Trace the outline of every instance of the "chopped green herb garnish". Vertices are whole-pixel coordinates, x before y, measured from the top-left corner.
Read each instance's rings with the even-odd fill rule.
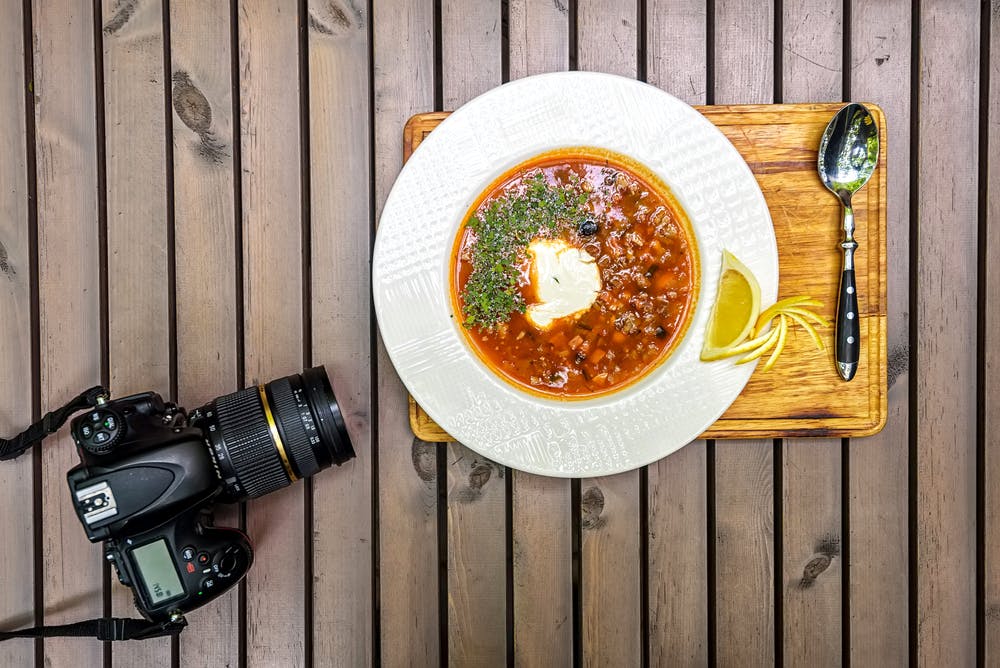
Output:
[[[526,311],[526,303],[517,288],[518,266],[532,240],[540,236],[553,237],[563,230],[577,228],[590,214],[586,206],[590,194],[582,190],[579,177],[572,173],[568,184],[550,185],[540,170],[522,180],[522,188],[500,196],[470,218],[466,226],[475,234],[471,250],[473,269],[462,291],[466,327],[492,328],[508,320],[512,313]]]

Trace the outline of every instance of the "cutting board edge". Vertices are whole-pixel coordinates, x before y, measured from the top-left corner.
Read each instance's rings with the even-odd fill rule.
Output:
[[[873,314],[878,332],[878,351],[872,360],[878,368],[878,378],[871,385],[875,413],[867,416],[868,420],[859,425],[858,418],[821,418],[828,426],[775,429],[769,422],[788,422],[791,418],[786,417],[755,420],[743,418],[721,418],[698,439],[742,440],[747,439],[809,437],[861,438],[879,433],[885,426],[888,416],[886,285],[887,246],[885,237],[887,174],[886,146],[887,132],[885,112],[877,103],[862,102],[872,111],[880,130],[880,177],[877,213],[880,219],[877,229],[879,233],[878,254],[880,266],[877,315]],[[765,113],[786,119],[790,110],[828,114],[846,103],[840,102],[767,105],[694,105],[695,109],[705,115],[717,116],[729,113]],[[408,395],[409,421],[415,437],[426,442],[454,442],[453,438],[424,412],[411,395]],[[451,111],[414,113],[406,122],[403,131],[403,158],[405,163],[414,150],[414,140],[418,132],[429,132],[449,116]],[[836,421],[851,421],[851,427],[840,427]],[[741,427],[724,427],[728,422],[739,423]]]

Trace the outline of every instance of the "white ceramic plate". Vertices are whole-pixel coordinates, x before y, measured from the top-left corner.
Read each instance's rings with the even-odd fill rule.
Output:
[[[611,75],[573,72],[531,76],[489,91],[460,108],[423,141],[401,171],[382,211],[373,260],[373,297],[382,338],[398,374],[414,398],[439,425],[464,444],[492,460],[524,471],[562,477],[591,477],[629,470],[666,456],[697,437],[729,407],[749,379],[754,365],[737,366],[730,360],[704,364],[698,357],[717,288],[723,248],[732,251],[759,279],[764,304],[775,301],[779,259],[769,212],[752,172],[732,145],[706,118],[681,101],[649,85]],[[690,328],[671,356],[643,379],[618,392],[591,400],[563,401],[529,395],[496,376],[471,351],[452,313],[449,285],[450,252],[463,217],[478,195],[501,173],[543,151],[570,146],[603,147],[638,160],[668,184],[688,214],[700,249],[702,285]]]

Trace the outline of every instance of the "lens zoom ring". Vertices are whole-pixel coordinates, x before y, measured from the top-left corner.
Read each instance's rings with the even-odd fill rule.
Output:
[[[290,481],[277,452],[256,387],[251,387],[234,394],[219,398],[216,405],[219,424],[231,462],[246,496],[253,498],[258,497],[287,485]]]
[[[319,466],[303,422],[302,412],[304,411],[311,420],[311,414],[307,405],[298,406],[289,379],[283,378],[272,382],[268,386],[272,394],[275,419],[282,429],[285,440],[285,448],[301,478],[313,475],[319,471]]]

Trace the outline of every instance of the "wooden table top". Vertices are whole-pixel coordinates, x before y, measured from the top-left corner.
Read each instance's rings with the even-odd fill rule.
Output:
[[[179,638],[108,645],[82,638],[0,642],[1,666],[359,666],[372,665],[817,666],[1000,665],[1000,309],[1000,184],[1000,24],[995,6],[973,0],[620,0],[61,0],[0,6],[0,409],[0,433],[8,435],[86,387],[103,382],[118,396],[148,388],[187,406],[315,364],[329,368],[358,454],[351,463],[237,508],[219,508],[218,524],[245,527],[256,546],[256,564],[243,585],[188,617],[192,625]],[[369,270],[375,220],[401,164],[401,128],[413,113],[450,109],[508,79],[573,67],[643,78],[694,105],[869,100],[882,106],[888,123],[888,422],[881,434],[852,440],[698,441],[642,470],[599,479],[557,480],[505,470],[456,443],[438,445],[415,440],[408,426],[406,394],[379,345],[371,313]],[[0,629],[135,613],[128,590],[118,584],[71,509],[64,474],[78,460],[65,430],[31,455],[0,466]]]

